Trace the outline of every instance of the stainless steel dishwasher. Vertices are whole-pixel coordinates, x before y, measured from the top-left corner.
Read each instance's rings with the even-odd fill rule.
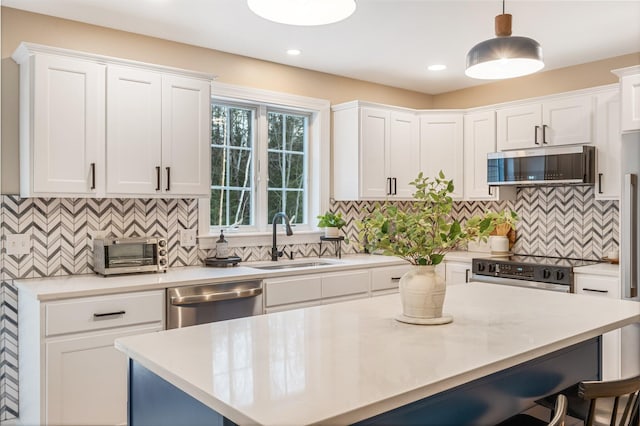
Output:
[[[237,282],[176,287],[167,289],[167,329],[179,328],[218,321],[263,314],[262,289],[261,281],[243,281]]]

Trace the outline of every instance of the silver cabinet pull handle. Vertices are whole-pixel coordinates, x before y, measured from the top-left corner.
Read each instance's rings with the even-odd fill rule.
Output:
[[[396,282],[400,281],[401,277],[392,277],[391,280],[392,282]]]
[[[608,290],[601,290],[595,289],[585,288],[582,290],[590,292],[604,293],[608,293]]]
[[[166,167],[167,182],[166,191],[170,191],[170,167]]]
[[[207,303],[225,300],[241,298],[246,298],[256,296],[262,294],[262,288],[254,288],[250,289],[222,292],[215,292],[207,294],[178,297],[170,297],[170,303],[175,306],[187,305],[201,303]]]
[[[102,318],[107,317],[114,316],[118,316],[125,315],[126,313],[126,311],[122,310],[120,311],[111,312],[105,313],[94,313],[93,315],[94,319]]]
[[[538,141],[538,131],[540,126],[536,126],[538,125],[534,126],[534,142],[536,145],[540,145],[540,143]]]
[[[548,144],[548,143],[546,139],[546,130],[548,126],[546,124],[542,126],[542,144]]]

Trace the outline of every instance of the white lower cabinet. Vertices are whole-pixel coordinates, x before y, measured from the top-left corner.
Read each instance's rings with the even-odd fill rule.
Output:
[[[398,292],[399,282],[403,275],[411,269],[411,265],[407,263],[406,265],[377,268],[371,270],[371,286],[372,296],[378,296]]]
[[[445,277],[446,285],[450,285],[463,284],[469,282],[471,272],[472,268],[472,264],[463,262],[445,262]]]
[[[47,339],[45,346],[47,364],[46,377],[47,423],[58,425],[69,424],[80,425],[125,425],[127,421],[127,374],[128,368],[126,355],[114,348],[114,342],[116,338],[137,334],[160,331],[164,328],[160,324],[147,327],[137,327],[126,330],[119,330],[110,332],[81,334],[70,337]]]
[[[65,425],[124,425],[127,421],[127,360],[125,355],[114,348],[114,340],[121,337],[164,330],[164,290],[68,299],[41,303],[24,291],[19,293],[20,420],[22,424]]]
[[[265,292],[265,313],[270,313],[342,301],[368,297],[370,279],[369,270],[358,270],[352,271],[298,276],[282,278],[267,279],[263,281]]]
[[[576,293],[589,295],[599,297],[607,297],[617,299],[621,298],[619,277],[611,276],[575,273],[575,281]],[[613,380],[621,378],[621,330],[618,329],[602,335],[602,380]]]

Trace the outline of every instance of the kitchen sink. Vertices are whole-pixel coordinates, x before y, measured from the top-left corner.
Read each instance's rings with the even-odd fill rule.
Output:
[[[250,266],[255,269],[266,270],[272,270],[289,269],[310,267],[314,267],[329,266],[339,264],[335,262],[331,262],[316,261],[312,262],[306,262],[286,263],[282,263],[266,265],[258,266]]]

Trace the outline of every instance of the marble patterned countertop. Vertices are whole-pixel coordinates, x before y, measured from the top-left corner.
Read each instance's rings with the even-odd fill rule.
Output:
[[[447,288],[444,312],[454,317],[453,323],[440,326],[417,326],[400,323],[394,320],[400,309],[399,295],[391,295],[283,312],[118,339],[115,346],[138,363],[219,413],[239,424],[289,425],[318,424],[349,424],[463,384],[640,320],[640,303],[635,302],[496,285],[477,283]]]

